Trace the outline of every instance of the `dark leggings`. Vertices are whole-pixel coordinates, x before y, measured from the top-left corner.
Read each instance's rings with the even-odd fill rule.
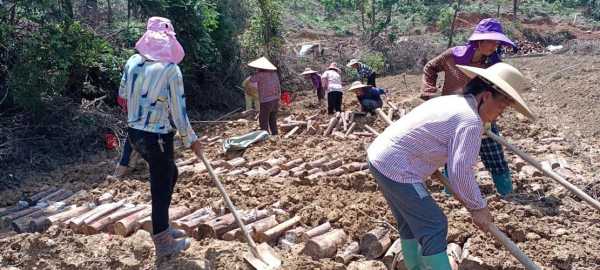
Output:
[[[123,166],[129,167],[130,160],[132,152],[132,147],[128,139],[126,138],[123,148],[123,152],[121,158],[119,162],[120,165]]]
[[[259,115],[259,124],[261,129],[268,132],[270,129],[271,135],[278,135],[277,124],[277,114],[279,107],[279,101],[277,100],[267,102],[260,103]]]
[[[128,128],[128,137],[132,147],[135,151],[139,152],[142,157],[149,165],[152,203],[152,214],[153,234],[157,234],[166,230],[169,225],[169,209],[178,173],[174,160],[174,156],[173,139],[174,133],[162,134],[154,133]],[[162,149],[158,144],[162,138]]]
[[[338,91],[332,91],[328,93],[328,114],[332,114],[335,112],[339,112],[343,111],[341,109],[343,93]]]

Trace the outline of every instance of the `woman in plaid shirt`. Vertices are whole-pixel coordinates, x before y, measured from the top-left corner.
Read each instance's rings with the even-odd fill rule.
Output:
[[[462,94],[464,86],[471,80],[456,65],[464,65],[482,68],[488,67],[501,61],[500,56],[497,52],[498,47],[502,45],[515,48],[516,46],[509,38],[504,35],[501,24],[496,19],[488,18],[479,22],[466,45],[454,47],[447,50],[426,64],[423,71],[421,99],[428,100],[436,96],[438,90],[436,85],[439,72],[444,72],[444,83],[442,87],[441,95]],[[484,138],[481,143],[480,156],[487,170],[490,172],[498,193],[503,196],[507,195],[512,192],[512,182],[510,170],[503,152],[502,146],[490,138]],[[495,122],[491,122],[491,129],[495,134],[499,134],[498,128]]]

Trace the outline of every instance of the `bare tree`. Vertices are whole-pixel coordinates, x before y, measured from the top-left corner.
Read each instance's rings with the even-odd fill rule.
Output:
[[[518,5],[518,0],[514,0],[512,1],[513,3],[513,22],[516,22],[517,21]]]
[[[452,47],[453,43],[453,37],[455,26],[456,19],[461,7],[462,0],[458,0],[457,6],[454,12],[453,18],[450,31],[449,36],[448,48]]]

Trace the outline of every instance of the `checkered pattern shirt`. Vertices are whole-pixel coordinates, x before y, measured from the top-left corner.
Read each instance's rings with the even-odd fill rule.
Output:
[[[477,100],[471,95],[451,95],[436,98],[428,101],[417,107],[408,114],[388,127],[368,148],[368,160],[381,173],[392,180],[401,183],[417,183],[422,182],[437,169],[447,163],[448,167],[450,186],[463,199],[467,208],[472,209],[480,209],[485,207],[486,203],[482,196],[474,175],[474,167],[477,161],[483,130],[483,124],[477,112]]]
[[[480,154],[481,159],[485,166],[488,171],[493,174],[500,174],[508,172],[510,170],[507,162],[504,155],[502,146],[497,142],[490,138],[486,137],[482,139],[481,145]],[[499,135],[499,131],[497,126],[494,121],[491,126],[491,130],[494,134]]]
[[[368,66],[364,64],[360,63],[358,63],[358,66],[357,71],[361,79],[365,79],[372,75],[373,74],[373,70]]]

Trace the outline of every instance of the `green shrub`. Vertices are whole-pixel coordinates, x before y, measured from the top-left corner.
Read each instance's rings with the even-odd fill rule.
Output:
[[[383,53],[379,52],[369,52],[361,57],[361,61],[372,68],[376,73],[382,74],[384,70],[385,63],[385,59]]]

